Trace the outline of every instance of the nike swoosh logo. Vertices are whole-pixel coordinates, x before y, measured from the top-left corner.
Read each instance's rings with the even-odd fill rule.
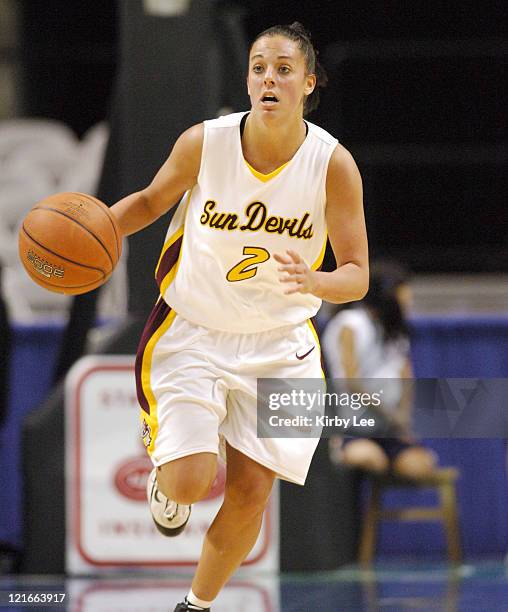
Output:
[[[298,353],[296,353],[296,357],[298,360],[302,360],[306,357],[314,350],[315,346],[314,345],[311,349],[304,354],[302,355],[298,355]]]

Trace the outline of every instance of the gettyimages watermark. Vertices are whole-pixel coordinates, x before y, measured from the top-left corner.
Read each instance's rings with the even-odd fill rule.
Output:
[[[334,435],[365,437],[390,438],[411,433],[422,438],[508,438],[508,379],[462,379],[454,378],[390,379],[258,379],[257,420],[257,437],[296,438],[327,437]]]

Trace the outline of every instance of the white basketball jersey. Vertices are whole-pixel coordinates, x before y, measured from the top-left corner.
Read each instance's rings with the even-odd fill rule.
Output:
[[[305,140],[289,162],[268,175],[257,172],[244,160],[241,143],[240,124],[245,113],[237,113],[204,122],[204,137],[200,171],[195,187],[184,196],[172,220],[156,272],[161,294],[169,305],[185,319],[208,328],[241,333],[251,333],[299,323],[315,315],[322,301],[311,294],[284,295],[284,291],[289,285],[280,282],[274,253],[284,254],[288,248],[296,251],[313,270],[321,266],[326,244],[326,177],[329,160],[338,141],[322,129],[308,122],[308,132]]]

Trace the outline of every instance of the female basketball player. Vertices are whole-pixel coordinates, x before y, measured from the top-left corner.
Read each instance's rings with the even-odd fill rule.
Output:
[[[215,478],[219,440],[226,443],[227,475],[223,505],[208,530],[190,593],[175,610],[207,610],[224,584],[247,556],[258,536],[263,513],[276,476],[303,485],[318,439],[261,439],[256,436],[256,377],[287,378],[321,378],[320,353],[317,339],[307,320],[316,313],[323,299],[340,304],[362,298],[368,286],[368,260],[360,174],[351,156],[332,136],[302,118],[317,104],[317,89],[324,82],[310,38],[299,23],[289,26],[276,26],[260,34],[251,46],[247,84],[252,106],[249,112],[234,114],[193,126],[179,137],[170,155],[148,187],[119,201],[112,209],[124,235],[133,234],[154,221],[181,200],[171,223],[156,272],[161,294],[144,331],[136,362],[138,394],[141,405],[143,439],[155,467],[148,484],[148,498],[156,526],[166,536],[181,532],[190,515],[190,505],[206,497]],[[320,272],[327,232],[337,261],[337,269],[328,273]]]

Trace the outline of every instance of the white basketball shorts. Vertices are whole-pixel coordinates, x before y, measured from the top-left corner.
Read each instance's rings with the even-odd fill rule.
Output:
[[[176,314],[161,298],[153,310],[143,333],[136,360],[136,377],[138,397],[140,403],[143,442],[155,466],[192,454],[202,452],[218,453],[222,437],[233,447],[260,464],[274,471],[279,478],[303,485],[319,438],[258,438],[257,433],[257,378],[322,378],[320,349],[317,335],[310,321],[257,334],[241,334],[218,331],[195,325]]]

